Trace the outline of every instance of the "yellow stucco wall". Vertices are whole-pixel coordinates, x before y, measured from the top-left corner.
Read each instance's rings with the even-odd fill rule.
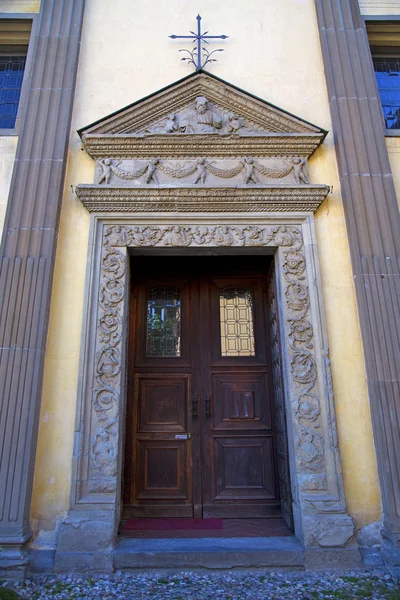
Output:
[[[386,142],[392,173],[398,201],[400,208],[400,137],[387,137]]]
[[[400,6],[398,0],[359,0],[359,4],[360,8],[362,14],[367,15],[400,15]]]
[[[14,162],[18,139],[16,136],[0,136],[0,240],[2,233],[6,209]]]
[[[40,8],[40,0],[0,0],[0,13],[35,13],[39,12]]]
[[[54,527],[54,519],[68,508],[85,276],[89,217],[69,186],[93,181],[93,162],[82,150],[76,130],[188,74],[191,70],[180,61],[178,50],[183,45],[168,38],[170,33],[185,33],[195,26],[195,17],[198,12],[204,17],[204,26],[212,32],[229,34],[218,63],[210,69],[216,75],[330,131],[331,123],[314,4],[314,0],[248,0],[244,8],[242,0],[231,0],[228,7],[213,0],[142,0],[118,0],[110,10],[109,0],[87,0],[71,138],[51,309],[32,511],[33,526],[37,529]],[[380,498],[360,337],[332,135],[330,133],[322,147],[310,161],[311,182],[333,185],[334,191],[316,213],[316,224],[331,352],[333,379],[348,508],[360,526],[380,518]]]

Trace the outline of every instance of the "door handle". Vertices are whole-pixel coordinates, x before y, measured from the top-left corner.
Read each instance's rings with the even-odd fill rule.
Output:
[[[192,400],[192,417],[193,419],[197,419],[198,415],[198,397],[196,396],[194,396]]]
[[[209,418],[211,417],[211,398],[210,396],[206,396],[205,401],[205,407],[206,417]]]

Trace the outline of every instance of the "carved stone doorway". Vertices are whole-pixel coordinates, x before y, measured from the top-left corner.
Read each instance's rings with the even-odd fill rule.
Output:
[[[281,516],[281,501],[287,524],[292,525],[287,438],[283,400],[273,257],[253,254],[251,250],[235,255],[229,247],[223,255],[204,256],[204,252],[180,256],[165,252],[161,255],[133,256],[131,260],[132,285],[130,307],[130,332],[128,349],[129,377],[126,426],[124,494],[124,518],[143,516],[246,518]]]
[[[71,510],[61,529],[59,548],[56,557],[56,569],[70,568],[71,560],[82,561],[82,551],[75,548],[90,547],[86,557],[90,567],[100,570],[109,569],[121,515],[122,463],[125,427],[126,379],[130,269],[130,249],[141,252],[147,248],[185,253],[195,248],[208,252],[251,249],[255,254],[274,255],[274,275],[276,279],[276,312],[280,322],[272,321],[281,340],[283,387],[282,393],[286,414],[294,527],[296,535],[306,549],[309,562],[320,561],[320,552],[328,548],[330,560],[348,556],[353,561],[359,560],[358,550],[353,543],[354,525],[346,510],[334,412],[333,393],[313,221],[312,216],[285,217],[281,216],[237,216],[225,219],[222,226],[218,217],[183,216],[186,225],[179,225],[167,218],[152,220],[148,217],[95,219],[93,223],[88,280],[87,317],[84,330],[82,367]],[[339,547],[342,553],[334,554]]]

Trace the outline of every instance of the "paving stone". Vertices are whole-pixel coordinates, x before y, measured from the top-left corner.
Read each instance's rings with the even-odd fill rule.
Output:
[[[153,572],[136,571],[127,573],[119,572],[113,575],[88,577],[65,575],[30,576],[30,579],[14,586],[14,590],[24,599],[37,600],[223,600],[344,600],[358,599],[381,600],[400,600],[400,586],[383,570],[328,572],[281,571],[266,571],[260,570],[211,572],[186,570]]]

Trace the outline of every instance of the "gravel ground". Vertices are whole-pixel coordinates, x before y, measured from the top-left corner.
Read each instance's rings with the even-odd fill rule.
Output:
[[[386,572],[381,570],[348,572],[319,572],[283,571],[277,572],[257,570],[253,571],[221,572],[189,571],[161,573],[118,573],[114,575],[89,578],[51,575],[43,576],[36,576],[12,587],[7,583],[0,584],[0,600],[13,600],[17,598],[36,600],[54,599],[59,600],[244,600],[294,600],[343,599],[400,600],[400,586],[394,582]],[[9,592],[10,587],[15,593]]]

